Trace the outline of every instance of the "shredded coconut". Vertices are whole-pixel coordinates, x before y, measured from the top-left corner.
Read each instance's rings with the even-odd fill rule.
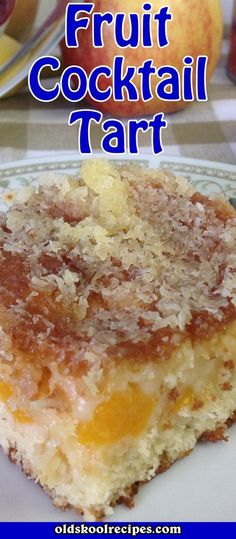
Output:
[[[162,171],[146,170],[136,167],[115,167],[108,161],[97,160],[84,162],[80,177],[45,176],[38,189],[25,191],[7,214],[1,216],[1,309],[8,315],[2,329],[7,325],[18,350],[27,346],[29,351],[41,350],[41,355],[49,353],[61,360],[93,362],[98,353],[105,358],[117,348],[119,356],[128,353],[124,345],[152,344],[155,336],[159,337],[154,347],[160,352],[174,342],[174,337],[199,327],[207,316],[208,326],[223,321],[228,311],[236,318],[236,219],[234,211],[224,199],[211,200],[195,192],[186,179]]]

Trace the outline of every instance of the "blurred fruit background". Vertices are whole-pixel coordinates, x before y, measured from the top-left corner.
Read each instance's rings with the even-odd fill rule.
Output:
[[[6,30],[6,34],[13,38],[22,43],[28,38],[30,34],[38,12],[38,8],[40,4],[40,0],[17,0],[16,3],[13,14],[7,26]],[[41,5],[43,9],[40,16],[44,17],[44,13],[46,4],[44,1]],[[52,2],[48,2],[49,5]]]
[[[188,55],[196,61],[197,57],[201,55],[208,55],[207,78],[209,82],[219,60],[223,34],[223,22],[221,0],[207,0],[204,4],[204,14],[203,16],[202,3],[198,0],[155,0],[152,12],[157,12],[167,5],[173,16],[173,21],[168,24],[168,35],[169,43],[168,47],[161,48],[156,45],[156,22],[152,22],[152,33],[154,45],[150,48],[146,48],[140,45],[134,50],[130,48],[122,49],[115,44],[113,34],[113,26],[103,25],[104,45],[103,49],[94,49],[92,33],[94,28],[90,25],[86,32],[80,32],[80,46],[76,48],[69,48],[64,44],[61,49],[66,66],[73,65],[80,65],[88,75],[95,68],[102,64],[107,65],[112,69],[115,55],[122,55],[125,59],[125,69],[131,65],[137,68],[151,58],[156,68],[167,65],[174,66],[181,74],[183,67],[183,58]],[[154,97],[145,103],[142,99],[131,103],[126,94],[124,101],[117,103],[111,98],[105,102],[97,104],[88,95],[87,99],[91,105],[112,115],[125,117],[151,115],[161,112],[167,113],[174,112],[186,107],[187,103],[182,100],[178,101],[165,101],[158,99],[155,92],[157,81],[157,77],[152,77],[152,93]],[[143,0],[131,0],[127,2],[120,0],[93,0],[97,12],[110,12],[114,15],[118,12],[138,12],[141,18],[143,11]],[[101,75],[98,86],[105,91],[112,81]],[[141,96],[141,82],[140,77],[137,73],[133,80]],[[125,27],[129,36],[129,23]]]
[[[50,11],[52,7],[56,5],[56,0],[38,0],[40,5],[39,8],[38,16],[38,20],[41,21]],[[223,12],[224,14],[224,20],[226,24],[230,24],[232,17],[232,12],[233,4],[234,0],[221,0]],[[31,4],[34,0],[18,0],[19,2]],[[208,0],[203,0],[202,4],[203,3],[208,2]],[[200,3],[200,0],[197,1]]]
[[[209,58],[208,69],[208,79],[209,81],[218,62],[221,48],[223,29],[222,6],[226,19],[230,19],[232,4],[232,0],[209,0],[205,3],[204,18],[202,14],[202,3],[197,0],[169,0],[168,4],[174,16],[175,24],[170,24],[168,30],[170,44],[167,49],[159,49],[154,46],[152,50],[139,47],[135,52],[126,48],[125,52],[116,47],[111,35],[112,29],[106,25],[105,30],[105,49],[93,51],[90,29],[80,37],[81,44],[79,49],[68,49],[63,45],[62,50],[63,58],[66,65],[76,64],[82,66],[89,75],[93,68],[102,63],[112,66],[114,55],[124,53],[126,65],[140,65],[151,56],[156,67],[167,64],[174,65],[180,72],[182,68],[182,58],[188,54],[195,58],[202,54],[207,54]],[[11,56],[19,47],[18,43],[24,43],[29,36],[34,25],[38,26],[47,16],[56,4],[57,0],[46,1],[42,0],[16,0],[16,5],[5,32],[11,39],[3,38],[0,44],[0,59],[1,63]],[[98,107],[112,115],[131,116],[137,116],[153,114],[161,111],[168,112],[174,112],[187,105],[183,102],[161,102],[156,98],[146,103],[140,101],[131,105],[128,100],[117,105],[112,99],[100,105]],[[136,10],[142,13],[143,0],[131,0],[127,2],[120,0],[94,0],[96,10],[117,12],[123,10],[128,12]],[[156,0],[155,5],[156,10],[168,3],[163,0]],[[100,83],[103,90],[110,82],[101,77]],[[138,87],[141,79],[137,75],[135,83]],[[156,79],[153,83],[153,91],[155,96]],[[153,24],[153,32],[155,28]]]
[[[6,34],[20,42],[24,42],[32,31],[32,26],[34,25],[38,26],[47,16],[57,3],[57,0],[16,0],[16,4],[13,15],[7,26]],[[234,0],[220,0],[221,2],[224,18],[224,24],[231,24],[233,5]],[[206,5],[209,1],[207,0]]]
[[[194,103],[175,114],[168,114],[168,129],[162,134],[166,155],[181,155],[232,163],[236,163],[236,88],[226,75],[226,68],[229,49],[229,28],[232,22],[233,0],[166,0],[177,6],[195,5],[201,24],[209,16],[208,37],[211,43],[210,52],[211,70],[214,71],[208,89],[209,101],[205,103]],[[77,144],[78,126],[68,127],[68,117],[74,105],[65,101],[62,95],[55,103],[43,104],[37,101],[31,96],[26,84],[17,87],[9,99],[0,99],[0,157],[3,161],[35,156],[57,151],[76,151]],[[57,4],[57,0],[16,0],[16,7],[13,15],[7,26],[7,33],[0,37],[0,65],[17,51],[33,30],[41,24]],[[97,5],[115,8],[115,3],[120,7],[141,4],[141,0],[95,0]],[[102,134],[101,126],[94,125],[90,134],[94,151],[99,150]],[[143,133],[140,137],[140,144],[143,152],[151,152],[150,135]],[[219,9],[220,5],[223,11],[224,37],[219,62],[218,57],[220,45],[220,29],[221,21]],[[182,34],[186,33],[180,21],[176,39],[181,43]],[[192,36],[196,33],[195,22],[188,37],[191,46]],[[43,83],[49,87],[56,82],[51,79],[45,79]],[[214,3],[217,8],[217,16],[210,9]],[[148,115],[152,110],[141,110],[141,115]],[[111,108],[108,113],[114,117],[117,113]],[[86,108],[87,104],[80,102],[77,107]],[[219,29],[218,35],[214,36],[215,28]],[[52,52],[59,56],[59,48]],[[90,54],[85,45],[85,56]],[[156,7],[161,0],[155,0]],[[106,63],[102,56],[100,62]],[[199,39],[197,46],[202,47]],[[129,115],[129,110],[122,113]],[[202,35],[204,43],[206,35]],[[139,56],[139,63],[143,61]],[[78,63],[84,61],[83,57]],[[157,58],[158,62],[164,60]],[[135,114],[139,115],[138,109]]]

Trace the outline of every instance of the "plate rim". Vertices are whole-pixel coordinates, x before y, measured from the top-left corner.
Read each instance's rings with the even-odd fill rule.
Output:
[[[5,171],[8,169],[12,171],[26,167],[41,165],[62,163],[69,160],[74,163],[90,159],[106,159],[114,161],[148,161],[152,163],[156,162],[156,166],[168,164],[184,165],[188,167],[194,166],[195,167],[211,169],[213,176],[215,172],[229,172],[236,175],[236,164],[229,164],[222,162],[199,159],[189,157],[168,155],[161,154],[156,156],[152,154],[146,153],[135,155],[123,154],[125,155],[110,155],[99,152],[95,152],[90,155],[82,155],[78,153],[69,151],[59,155],[57,153],[11,161],[5,161],[0,164],[0,171]]]

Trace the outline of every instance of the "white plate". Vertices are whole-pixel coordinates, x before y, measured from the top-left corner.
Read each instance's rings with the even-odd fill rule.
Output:
[[[166,473],[157,477],[150,483],[142,487],[136,499],[136,507],[130,511],[119,505],[109,521],[168,521],[172,522],[225,521],[236,522],[236,426],[229,431],[230,441],[217,444],[200,444],[190,456],[177,463]],[[0,521],[23,521],[27,522],[38,521],[77,521],[81,518],[73,512],[63,512],[53,507],[51,500],[43,493],[42,489],[26,479],[23,473],[4,456],[0,453]],[[165,167],[186,176],[205,194],[215,192],[220,193],[224,192],[228,197],[236,197],[236,167],[191,159],[144,156],[138,158],[143,166]],[[62,173],[79,171],[81,162],[78,155],[67,154],[59,157],[52,157],[0,165],[0,208],[5,209],[19,187],[23,185],[36,184],[40,175],[48,170]],[[126,157],[121,160],[132,161]]]

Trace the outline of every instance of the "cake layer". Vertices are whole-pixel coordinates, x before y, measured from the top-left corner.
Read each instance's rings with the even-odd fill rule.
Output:
[[[223,437],[227,419],[231,417],[236,408],[236,322],[230,324],[221,333],[217,332],[210,339],[192,342],[188,339],[174,352],[168,362],[157,363],[151,362],[134,366],[127,360],[118,365],[111,362],[109,370],[98,379],[96,372],[86,380],[91,390],[86,400],[76,395],[74,405],[81,409],[81,420],[70,412],[58,410],[56,403],[48,402],[44,395],[22,407],[22,400],[14,399],[14,379],[7,385],[0,381],[0,423],[1,443],[6,453],[14,451],[17,462],[22,464],[31,477],[41,484],[59,506],[71,506],[85,514],[85,518],[89,519],[110,514],[112,506],[122,497],[128,503],[135,483],[150,480],[160,470],[191,451],[199,438],[203,436],[211,438],[210,433],[217,430],[216,439]]]
[[[200,437],[222,438],[226,423],[236,409],[236,213],[223,198],[210,199],[195,192],[184,178],[175,177],[171,173],[134,167],[115,167],[109,162],[97,161],[84,163],[79,177],[45,177],[38,189],[22,191],[16,204],[0,218],[0,302],[1,355],[0,360],[0,443],[6,453],[11,453],[31,477],[41,484],[59,506],[71,506],[85,514],[85,518],[109,514],[113,505],[122,498],[128,502],[136,484],[150,479],[159,471],[190,451]]]

